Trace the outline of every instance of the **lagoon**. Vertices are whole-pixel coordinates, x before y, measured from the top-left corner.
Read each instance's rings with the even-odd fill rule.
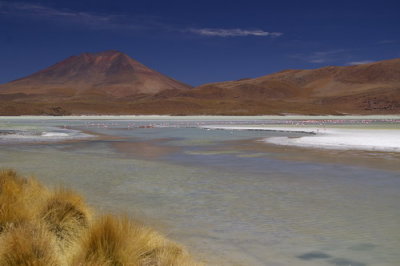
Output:
[[[346,117],[265,117],[228,117],[107,116],[103,117],[0,117],[0,167],[12,167],[26,174],[33,174],[48,184],[55,186],[64,185],[78,190],[85,195],[90,203],[105,212],[123,212],[154,227],[187,246],[195,256],[212,265],[400,265],[400,231],[400,153],[395,150],[347,149],[327,149],[314,145],[285,145],[264,141],[270,139],[291,141],[307,138],[312,142],[312,137],[307,130],[264,130],[274,128],[314,128],[334,131],[340,129],[351,130],[356,137],[358,130],[368,130],[368,135],[385,130],[395,134],[400,128],[400,116]]]

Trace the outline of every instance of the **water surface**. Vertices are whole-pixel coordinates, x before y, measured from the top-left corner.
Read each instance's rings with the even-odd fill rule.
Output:
[[[340,127],[399,128],[399,117],[345,118],[325,118],[305,117],[297,118],[243,117],[239,118],[133,117],[73,118],[21,118],[0,118],[0,167],[12,167],[25,173],[37,175],[40,179],[52,185],[63,184],[83,192],[90,203],[105,212],[124,212],[153,226],[186,245],[199,258],[214,265],[400,265],[400,154],[395,152],[376,152],[357,150],[330,150],[272,145],[261,141],[268,137],[301,137],[306,133],[220,130],[208,130],[198,127],[206,125],[320,125]]]

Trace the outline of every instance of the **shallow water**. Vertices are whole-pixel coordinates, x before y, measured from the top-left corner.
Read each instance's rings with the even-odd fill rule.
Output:
[[[302,137],[304,133],[250,131],[208,130],[197,127],[207,125],[241,125],[324,124],[344,127],[399,128],[398,117],[339,119],[317,121],[313,118],[289,119],[275,119],[258,117],[240,118],[194,118],[194,123],[187,118],[144,118],[62,119],[0,118],[0,167],[12,167],[29,174],[34,174],[49,184],[70,186],[84,193],[90,203],[103,211],[125,212],[153,226],[186,245],[199,258],[213,265],[400,265],[400,157],[399,153],[346,150],[326,150],[280,146],[263,143],[263,138],[283,136]],[[19,135],[35,137],[6,139],[2,135]],[[55,136],[52,132],[68,134]]]

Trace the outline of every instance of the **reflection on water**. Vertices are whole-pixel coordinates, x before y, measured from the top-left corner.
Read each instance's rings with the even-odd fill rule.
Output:
[[[43,128],[58,126],[91,131],[96,134],[98,138],[76,142],[50,143],[22,143],[2,146],[0,152],[0,166],[14,167],[26,173],[35,173],[44,181],[54,185],[65,184],[84,192],[90,202],[105,211],[122,211],[147,222],[187,245],[196,255],[213,265],[399,265],[400,231],[400,159],[396,153],[374,153],[358,151],[330,151],[277,146],[265,144],[258,141],[268,136],[284,136],[288,133],[249,131],[211,131],[195,128],[196,122],[151,121],[151,124],[162,124],[171,127],[153,128],[134,127],[129,125],[146,125],[146,121],[109,121],[97,127],[98,121],[52,121],[11,121],[15,127],[26,126]]]

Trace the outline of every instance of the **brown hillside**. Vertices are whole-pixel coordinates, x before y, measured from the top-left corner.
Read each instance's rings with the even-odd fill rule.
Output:
[[[249,78],[233,81],[207,84],[191,89],[187,86],[160,74],[119,52],[108,51],[96,54],[84,54],[70,58],[49,68],[22,79],[11,82],[0,86],[0,115],[39,114],[61,115],[76,114],[147,114],[196,115],[204,114],[237,115],[284,114],[288,113],[307,114],[400,114],[400,59],[395,59],[360,65],[339,67],[331,66],[318,69],[302,70],[287,70],[253,79]]]
[[[28,95],[44,95],[47,97],[73,97],[80,98],[84,96],[88,96],[97,95],[111,97],[124,97],[134,95],[141,93],[148,94],[153,94],[164,90],[173,89],[188,89],[189,86],[172,79],[153,70],[136,61],[125,54],[111,50],[98,53],[86,53],[76,56],[69,57],[65,60],[27,77],[16,80],[0,86],[0,94],[16,94],[20,93]]]
[[[195,88],[185,94],[197,94],[196,97],[211,98],[210,92],[214,93],[214,99],[223,96],[226,100],[227,94],[231,97],[249,100],[260,107],[264,104],[281,103],[281,107],[276,106],[276,112],[291,112],[300,113],[304,111],[312,113],[387,113],[400,113],[400,59],[394,59],[369,64],[341,67],[330,66],[318,69],[306,70],[288,70],[252,79],[208,84]]]

